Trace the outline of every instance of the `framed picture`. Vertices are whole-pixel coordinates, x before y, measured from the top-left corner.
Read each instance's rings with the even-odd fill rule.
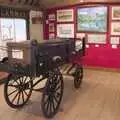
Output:
[[[106,42],[106,35],[104,34],[88,34],[88,43],[99,44],[105,44]]]
[[[120,20],[120,6],[115,6],[113,7],[112,8],[112,20]]]
[[[55,23],[50,23],[49,26],[49,32],[54,32],[55,30],[55,28],[53,27],[55,27],[54,24]]]
[[[105,6],[97,6],[93,7],[84,7],[78,8],[77,13],[77,31],[84,32],[107,32],[107,13],[108,15],[107,11],[107,7]]]
[[[120,22],[112,22],[111,25],[111,35],[120,35]]]
[[[62,10],[57,10],[57,22],[72,22],[73,20],[73,9],[66,9]]]
[[[34,17],[30,20],[32,20],[32,24],[42,24],[43,22],[43,18],[41,17]]]
[[[55,21],[55,14],[49,14],[48,16],[48,20],[53,21]]]
[[[74,38],[74,24],[57,24],[57,37],[64,38]]]
[[[111,37],[110,42],[112,44],[119,44],[120,42],[120,38],[118,37]]]
[[[49,39],[54,39],[55,38],[55,34],[54,33],[50,33],[49,35]]]

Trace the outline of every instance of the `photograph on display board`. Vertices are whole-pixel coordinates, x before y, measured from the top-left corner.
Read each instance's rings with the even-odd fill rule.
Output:
[[[107,7],[103,6],[99,6],[101,7],[93,7],[79,8],[77,12],[77,29],[78,31],[93,32],[107,32]]]
[[[120,35],[120,22],[112,22],[111,25],[111,35]]]
[[[50,21],[54,21],[55,19],[55,14],[50,14],[49,13],[48,18]]]
[[[49,34],[49,39],[54,39],[55,38],[55,34],[54,33],[50,33],[52,34]]]
[[[73,9],[69,9],[65,10],[57,10],[57,22],[72,22],[73,20]]]
[[[112,44],[119,44],[120,42],[120,38],[118,37],[111,37],[110,42]]]
[[[88,34],[88,43],[90,43],[97,44],[95,43],[100,44],[105,44],[106,42],[106,35],[104,34],[99,34],[101,35],[97,34]]]
[[[50,23],[49,26],[49,32],[54,32],[55,30],[55,28],[53,27],[55,27],[54,24],[55,23]]]
[[[112,8],[112,20],[120,20],[120,6],[115,6],[113,7]]]
[[[57,37],[66,38],[74,38],[74,24],[57,24]]]

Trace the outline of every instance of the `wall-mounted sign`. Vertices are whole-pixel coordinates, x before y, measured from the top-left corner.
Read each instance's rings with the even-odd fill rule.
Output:
[[[27,10],[18,9],[6,7],[0,6],[0,17],[13,18],[29,18],[29,11]]]
[[[73,20],[73,9],[66,9],[62,10],[57,10],[57,22],[72,22]]]
[[[57,37],[64,38],[74,38],[74,24],[57,24]]]
[[[105,44],[106,42],[106,35],[104,34],[88,34],[88,43],[92,43],[97,44],[95,43],[100,44]]]
[[[112,20],[120,20],[120,6],[115,6],[113,7],[112,8]]]

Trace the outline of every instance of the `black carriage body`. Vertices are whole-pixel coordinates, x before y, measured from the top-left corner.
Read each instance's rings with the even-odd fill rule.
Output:
[[[59,66],[60,65],[64,64],[64,63],[68,62],[68,60],[70,56],[75,49],[75,47],[74,40],[70,40],[70,39],[68,40],[52,40],[46,41],[42,43],[41,42],[38,46],[38,51],[36,55],[36,64],[37,62],[36,69],[36,73],[39,74],[37,75],[42,74],[47,71],[54,69],[54,68]]]
[[[55,65],[58,65],[57,61],[54,59],[59,58],[60,58],[62,63],[64,63],[68,62],[68,59],[69,57],[75,49],[75,44],[74,40],[69,39],[67,40],[61,39],[63,40],[58,39],[56,40],[51,40],[47,41],[47,40],[43,42],[39,43],[38,43],[35,41],[28,41],[17,43],[8,43],[8,64],[6,63],[7,64],[0,63],[0,70],[5,71],[12,72],[16,72],[20,73],[27,74],[27,73],[32,75],[36,74],[38,75],[43,74],[48,71],[53,69],[58,66]],[[18,53],[16,52],[17,50],[19,55],[19,51],[22,51],[22,58],[16,57],[14,56],[13,58],[13,52],[14,52]]]

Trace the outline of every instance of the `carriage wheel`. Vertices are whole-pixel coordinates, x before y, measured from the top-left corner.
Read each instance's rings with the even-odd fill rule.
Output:
[[[74,74],[74,84],[75,88],[79,88],[82,82],[83,76],[83,67],[77,67]]]
[[[50,76],[49,76],[47,81],[45,87],[43,94],[41,107],[42,107],[43,114],[46,116],[44,117],[51,118],[56,114],[58,110],[62,99],[64,86],[62,74],[59,72],[55,73],[51,73]]]
[[[4,96],[7,103],[10,107],[15,108],[20,108],[26,104],[30,97],[32,92],[32,87],[33,81],[32,83],[32,78],[28,76],[12,76],[12,75],[8,77],[8,79],[5,84],[4,89]]]

